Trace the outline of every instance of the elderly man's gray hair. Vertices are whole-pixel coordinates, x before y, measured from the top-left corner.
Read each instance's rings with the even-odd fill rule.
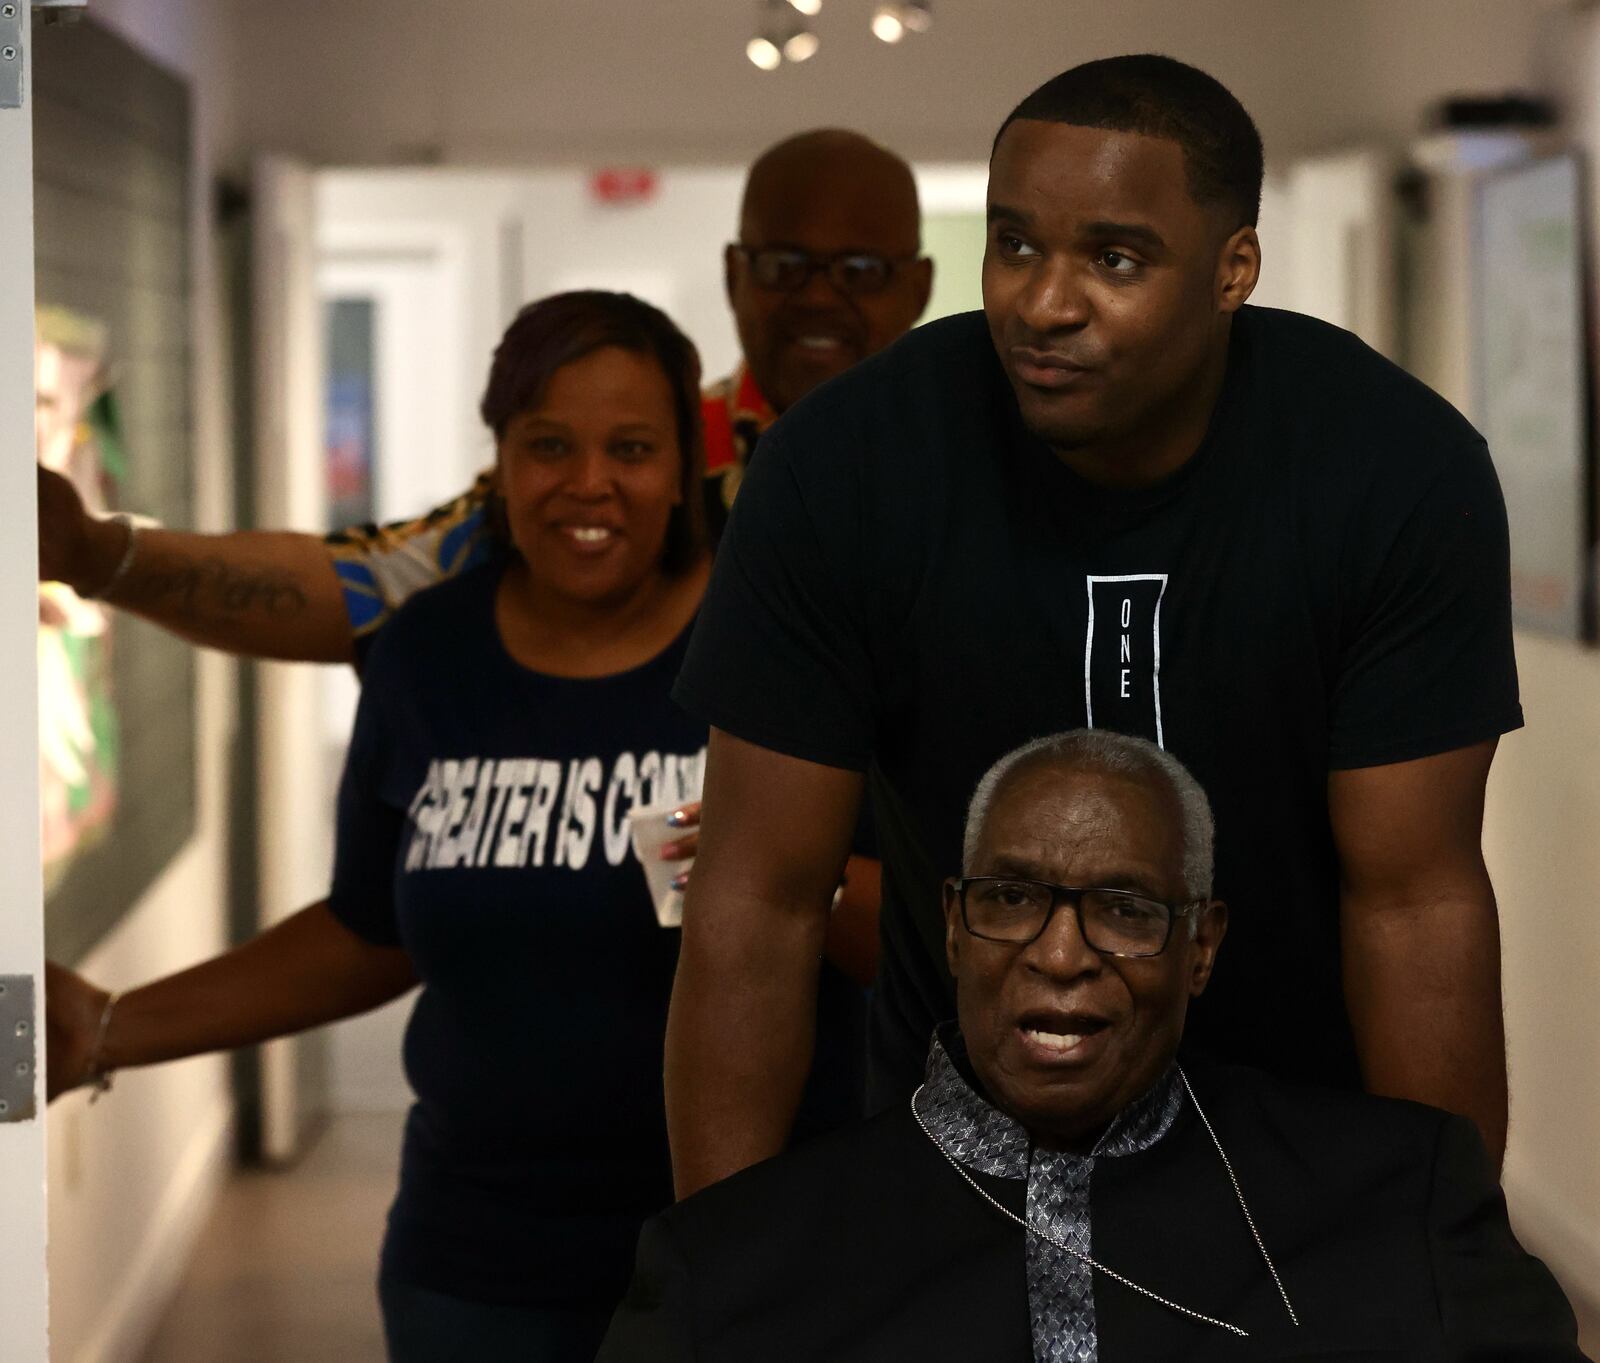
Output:
[[[979,840],[995,795],[1013,772],[1035,762],[1094,771],[1163,783],[1176,798],[1181,810],[1184,894],[1191,901],[1209,898],[1212,889],[1214,820],[1207,796],[1197,780],[1178,759],[1148,740],[1105,730],[1077,729],[1034,740],[1004,755],[982,776],[969,803],[964,831],[963,874],[971,874]]]

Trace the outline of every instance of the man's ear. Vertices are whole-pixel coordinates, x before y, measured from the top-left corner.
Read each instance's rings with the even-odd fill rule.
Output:
[[[1218,949],[1226,933],[1228,921],[1228,908],[1222,900],[1209,900],[1195,915],[1194,949],[1190,985],[1190,997],[1197,997],[1204,991],[1209,981]]]
[[[1218,311],[1230,314],[1235,312],[1247,302],[1258,282],[1261,265],[1261,249],[1256,229],[1248,225],[1237,230],[1229,237],[1220,254],[1218,264]]]
[[[734,301],[738,275],[738,269],[742,261],[738,247],[730,242],[724,248],[724,284],[727,300],[731,306]]]
[[[935,264],[931,257],[921,257],[908,267],[913,273],[914,294],[916,305],[913,323],[921,317],[928,305],[933,284]]]
[[[958,975],[959,941],[963,932],[960,915],[959,896],[954,879],[946,879],[941,886],[946,929],[945,942],[948,967],[952,976]]]

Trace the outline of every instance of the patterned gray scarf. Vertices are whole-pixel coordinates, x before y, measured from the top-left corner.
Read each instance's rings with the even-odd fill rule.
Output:
[[[1118,1114],[1087,1156],[1033,1147],[1022,1125],[992,1106],[969,1085],[946,1048],[961,1048],[960,1035],[950,1026],[935,1035],[927,1060],[924,1085],[916,1104],[918,1114],[945,1153],[970,1170],[1004,1179],[1026,1179],[1026,1218],[1030,1226],[1046,1231],[1087,1255],[1091,1254],[1090,1182],[1097,1159],[1119,1157],[1147,1149],[1165,1136],[1185,1100],[1176,1066],[1170,1066],[1152,1088]],[[1026,1236],[1026,1266],[1034,1363],[1097,1363],[1098,1351],[1092,1273],[1087,1265],[1040,1235]]]

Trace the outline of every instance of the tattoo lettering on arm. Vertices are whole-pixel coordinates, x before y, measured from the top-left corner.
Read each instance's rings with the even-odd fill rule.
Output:
[[[193,642],[243,656],[294,661],[349,662],[354,658],[353,634],[343,592],[328,549],[319,536],[292,532],[246,531],[209,535],[160,529],[140,530],[133,559],[106,597],[111,604],[130,611]]]
[[[180,618],[191,621],[206,619],[216,614],[235,615],[253,612],[277,618],[302,614],[308,606],[306,593],[290,574],[276,568],[248,569],[234,567],[215,555],[191,562],[169,556],[143,569],[130,573],[119,595],[119,603],[130,609],[165,607]]]

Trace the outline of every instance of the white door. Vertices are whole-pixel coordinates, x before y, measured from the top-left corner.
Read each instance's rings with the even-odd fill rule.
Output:
[[[1297,161],[1287,174],[1291,300],[1287,306],[1354,332],[1380,353],[1396,359],[1398,342],[1397,213],[1393,162],[1385,151],[1359,150]]]
[[[315,215],[312,171],[284,159],[268,158],[257,165],[253,188],[254,222],[253,294],[256,352],[256,521],[261,526],[315,531],[324,528],[325,494],[321,386],[321,324],[315,284]],[[258,865],[262,927],[326,896],[331,869],[332,803],[315,795],[323,789],[319,670],[304,664],[259,664]],[[317,1116],[318,1056],[326,1043],[319,1034],[271,1042],[262,1048],[262,1151],[269,1160],[287,1160],[296,1152],[307,1125]]]
[[[29,6],[21,0],[0,2],[0,641],[8,660],[0,672],[0,712],[6,716],[6,741],[0,744],[0,844],[6,860],[5,892],[0,905],[0,1101],[6,1105],[0,1116],[0,1355],[9,1363],[45,1363],[47,1351],[45,1156],[41,1043],[43,944],[38,788],[38,710],[36,648],[38,617],[34,444],[32,116],[28,102]],[[5,97],[20,86],[20,98]]]
[[[465,461],[451,457],[463,410],[470,410],[471,397],[461,388],[458,365],[440,362],[440,355],[456,355],[465,345],[463,312],[464,268],[450,233],[394,228],[394,237],[383,246],[338,245],[338,236],[321,223],[317,291],[324,310],[335,302],[365,304],[370,310],[373,420],[368,442],[373,484],[372,517],[381,522],[411,517],[458,494],[481,466],[481,458]],[[330,1112],[405,1112],[413,1098],[400,1061],[404,1032],[415,998],[410,992],[381,1009],[341,1023],[328,1031],[328,1102]],[[351,668],[321,669],[325,799],[334,800],[359,696],[359,682]]]

